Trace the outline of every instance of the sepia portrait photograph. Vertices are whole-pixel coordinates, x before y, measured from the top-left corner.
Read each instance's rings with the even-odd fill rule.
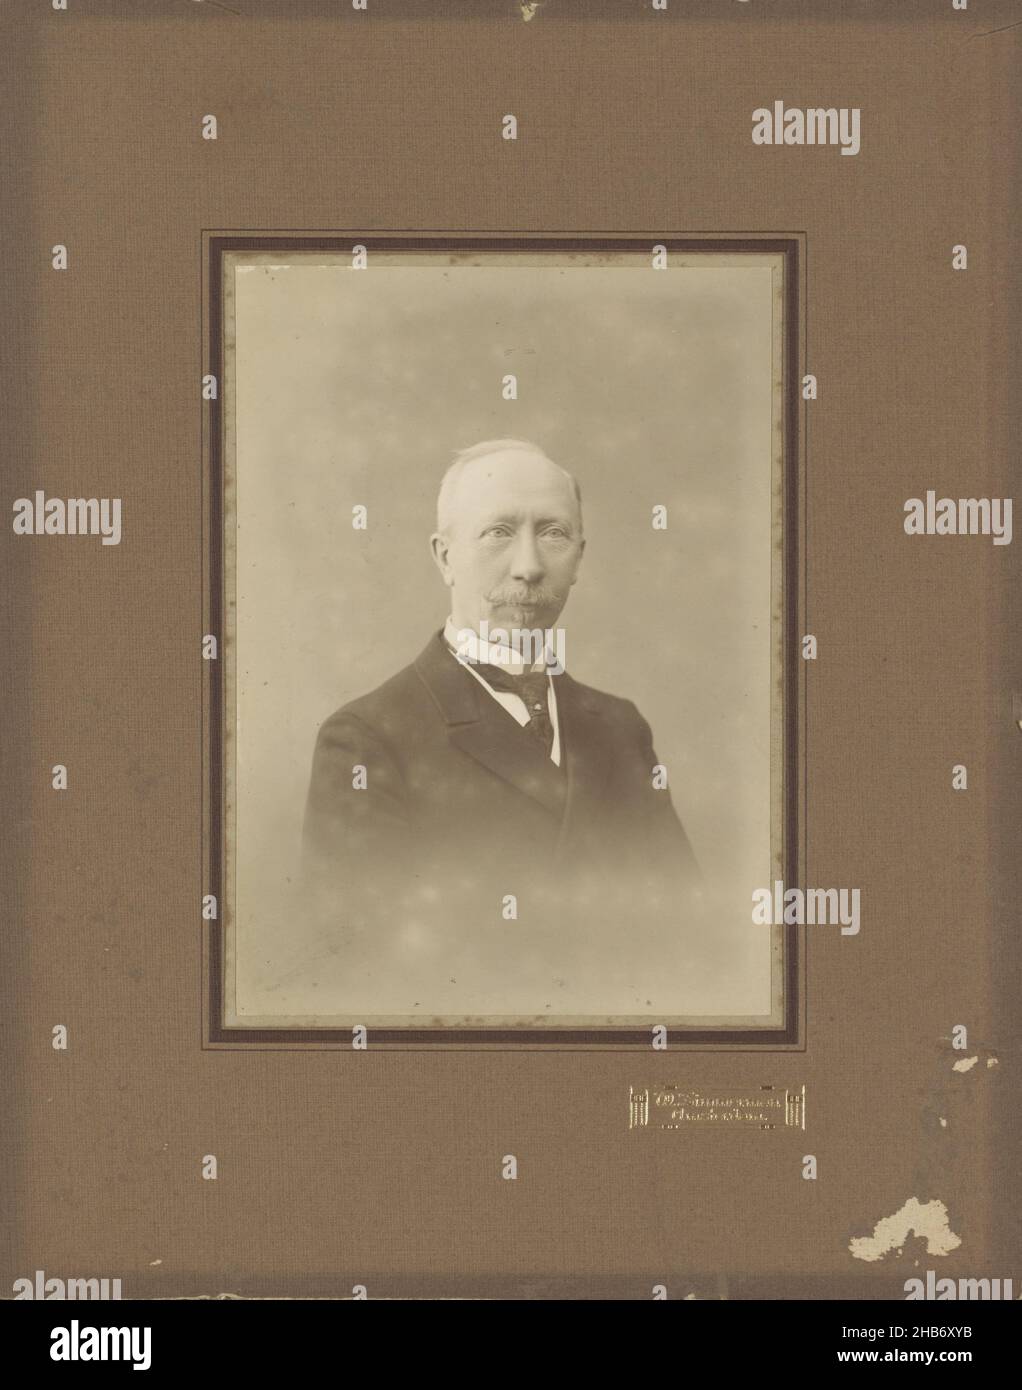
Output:
[[[793,933],[752,918],[752,896],[791,875],[796,807],[795,711],[796,484],[786,402],[792,388],[793,268],[788,242],[401,241],[395,237],[263,239],[254,236],[211,243],[210,322],[218,381],[211,472],[211,629],[221,643],[211,670],[211,875],[218,888],[212,1006],[220,1036],[346,1038],[358,1027],[420,1040],[645,1039],[657,1024],[704,1041],[791,1036],[797,978]]]

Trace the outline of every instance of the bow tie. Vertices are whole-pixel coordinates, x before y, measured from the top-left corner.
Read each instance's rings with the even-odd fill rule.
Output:
[[[524,700],[531,713],[533,705],[540,705],[544,710],[547,706],[548,676],[545,671],[514,672],[505,668],[483,663],[473,663],[472,669],[478,672],[493,689],[518,695]]]
[[[525,729],[540,745],[549,757],[553,742],[553,726],[549,715],[548,700],[549,677],[545,671],[513,673],[506,669],[483,663],[473,663],[472,668],[495,690],[516,695],[524,701],[529,720]]]

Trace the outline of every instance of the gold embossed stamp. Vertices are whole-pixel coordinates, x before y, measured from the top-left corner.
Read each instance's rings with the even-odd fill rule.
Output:
[[[629,1129],[651,1129],[674,1130],[697,1127],[701,1125],[751,1127],[767,1130],[789,1127],[805,1130],[806,1088],[784,1088],[768,1085],[750,1089],[724,1088],[703,1091],[699,1089],[670,1084],[651,1087],[629,1087]]]

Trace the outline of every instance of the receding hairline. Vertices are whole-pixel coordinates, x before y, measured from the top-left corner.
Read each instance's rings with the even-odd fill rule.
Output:
[[[550,458],[541,447],[529,441],[514,439],[498,439],[481,442],[458,452],[441,479],[437,497],[437,531],[443,533],[449,529],[451,522],[451,509],[459,480],[470,465],[498,454],[515,453],[530,455],[543,460],[564,477],[570,485],[578,508],[580,525],[582,509],[581,488],[574,475]]]

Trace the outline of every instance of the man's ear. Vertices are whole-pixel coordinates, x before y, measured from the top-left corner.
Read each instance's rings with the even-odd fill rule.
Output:
[[[580,546],[578,558],[576,562],[575,570],[570,584],[574,585],[578,576],[578,572],[584,553],[586,543],[584,537],[580,542]]]
[[[434,533],[430,539],[430,545],[432,556],[443,578],[445,585],[452,587],[453,579],[448,561],[449,541],[442,533]]]

